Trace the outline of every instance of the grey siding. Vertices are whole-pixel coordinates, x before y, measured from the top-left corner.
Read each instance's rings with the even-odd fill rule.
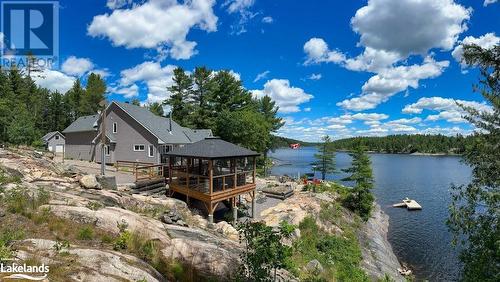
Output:
[[[79,132],[67,133],[65,134],[66,140],[65,154],[65,158],[80,160],[86,160],[90,161],[94,160],[95,152],[94,146],[91,141],[96,137],[97,132],[93,131],[89,131],[87,132]]]
[[[55,147],[58,145],[65,145],[65,141],[64,136],[58,133],[53,136],[47,141],[47,148],[52,148],[53,151],[55,151]],[[56,141],[56,136],[59,136],[59,139],[57,140]]]
[[[159,163],[158,146],[158,138],[152,134],[120,108],[113,104],[108,108],[106,122],[106,132],[109,137],[117,143],[110,147],[110,156],[106,157],[106,162],[112,163],[118,161],[129,161],[153,163]],[[135,144],[145,145],[145,150],[137,152],[133,150]],[[96,150],[96,156],[97,162],[100,162],[101,157],[100,150],[100,145]],[[153,157],[149,157],[148,152],[149,145],[153,145],[154,154]],[[117,132],[113,134],[113,123],[117,123]]]

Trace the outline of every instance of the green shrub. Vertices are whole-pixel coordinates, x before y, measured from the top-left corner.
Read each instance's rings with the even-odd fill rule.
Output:
[[[92,227],[90,226],[86,226],[79,229],[78,234],[77,238],[80,240],[92,240],[94,237],[94,231]]]
[[[91,202],[87,203],[86,207],[89,209],[96,211],[104,207],[104,205],[98,202]]]
[[[19,186],[6,192],[5,199],[5,203],[9,212],[14,213],[21,214],[26,216],[31,217],[32,212],[37,210],[40,206],[48,203],[50,199],[50,195],[47,191],[42,188],[39,189],[35,195],[30,194],[26,188],[20,187]]]
[[[113,245],[113,249],[118,251],[119,250],[126,250],[129,243],[131,235],[129,231],[125,230],[126,231],[121,232],[119,236],[115,241]]]

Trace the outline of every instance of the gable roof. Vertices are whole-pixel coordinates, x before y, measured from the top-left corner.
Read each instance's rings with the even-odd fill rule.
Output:
[[[186,144],[198,141],[210,136],[211,136],[211,130],[207,129],[198,130],[194,130],[187,128],[181,126],[173,120],[172,121],[168,118],[158,116],[152,113],[146,108],[127,103],[119,102],[111,102],[115,104],[145,128],[164,143],[173,144]],[[170,132],[170,121],[173,129]]]
[[[210,159],[226,158],[235,157],[240,157],[259,156],[260,154],[251,150],[245,148],[223,140],[219,138],[212,137],[190,144],[188,144],[181,148],[176,148],[166,154],[172,156],[188,157],[192,157]]]
[[[79,118],[66,128],[63,132],[64,133],[82,132],[91,131],[96,131],[97,129],[97,122],[99,118],[99,114],[95,114],[97,115],[83,116]]]
[[[54,132],[50,132],[43,136],[42,139],[43,140],[47,142],[49,140],[57,134],[59,134],[64,139],[65,139],[64,135],[63,135],[58,131],[52,131]]]

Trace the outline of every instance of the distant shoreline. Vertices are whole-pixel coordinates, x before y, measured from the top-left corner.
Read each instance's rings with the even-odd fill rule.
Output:
[[[411,153],[405,152],[388,152],[378,151],[368,150],[367,153],[372,154],[390,154],[403,155],[424,156],[461,156],[461,154],[453,153],[446,153],[442,152],[436,153],[415,152]],[[342,149],[339,149],[335,151],[338,152],[344,152],[348,153],[352,151],[348,150]],[[281,148],[276,148],[279,149],[291,149],[288,147],[279,147]],[[315,147],[313,146],[302,146],[305,147]]]

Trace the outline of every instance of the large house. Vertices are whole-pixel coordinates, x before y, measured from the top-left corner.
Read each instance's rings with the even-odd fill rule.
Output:
[[[105,129],[106,133],[105,163],[113,163],[120,161],[126,161],[157,164],[166,162],[167,158],[166,154],[172,149],[196,142],[212,136],[211,129],[191,129],[181,126],[171,119],[154,115],[146,108],[122,102],[111,102],[106,109]],[[79,118],[64,130],[66,147],[65,152],[65,158],[101,162],[101,143],[100,128],[101,122],[99,114]]]

